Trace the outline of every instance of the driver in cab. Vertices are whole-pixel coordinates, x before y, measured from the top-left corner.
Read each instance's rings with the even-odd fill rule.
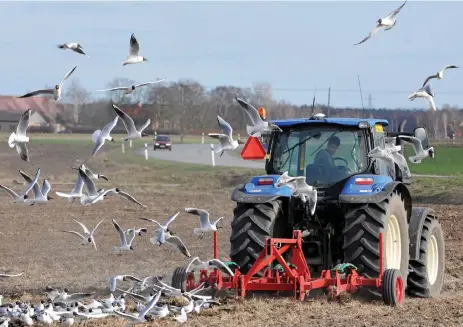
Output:
[[[314,164],[322,166],[328,174],[329,177],[333,178],[337,178],[337,176],[340,172],[340,169],[334,163],[333,156],[339,148],[340,144],[340,140],[338,136],[333,136],[328,139],[328,141],[326,149],[320,150],[317,154],[314,160]]]

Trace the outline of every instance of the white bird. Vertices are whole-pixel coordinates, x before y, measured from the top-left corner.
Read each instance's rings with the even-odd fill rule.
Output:
[[[80,174],[81,173],[77,173],[77,178],[73,188],[71,192],[69,193],[65,193],[57,191],[54,193],[57,195],[68,199],[68,202],[73,202],[75,198],[81,198],[83,194],[82,190],[83,191],[84,182]]]
[[[180,315],[174,317],[174,319],[181,323],[182,324],[187,321],[187,315],[184,308],[181,308],[181,310]]]
[[[87,167],[86,168],[85,164],[81,164],[80,166],[76,168],[74,166],[73,169],[77,170],[80,168],[82,168],[89,177],[95,180],[102,179],[109,181],[107,177],[104,175],[95,173]]]
[[[14,204],[15,203],[28,203],[29,197],[27,194],[36,184],[38,180],[40,173],[40,168],[38,168],[35,178],[29,182],[27,186],[23,192],[19,195],[15,192],[9,188],[3,185],[0,185],[0,188],[5,190],[13,199]],[[22,174],[21,170],[18,171]]]
[[[275,130],[282,132],[281,128],[278,127],[275,123],[263,121],[259,114],[257,109],[253,106],[241,99],[236,97],[236,100],[249,116],[253,125],[254,126],[247,125],[246,127],[247,133],[251,136],[260,137],[262,131]]]
[[[104,144],[106,140],[110,141],[114,143],[116,143],[114,139],[110,134],[112,130],[116,125],[118,121],[119,117],[120,116],[116,116],[113,120],[104,127],[103,130],[96,130],[92,135],[92,140],[95,144],[95,146],[93,150],[92,155],[93,157],[97,153]]]
[[[458,66],[454,65],[445,65],[440,71],[434,75],[432,75],[426,78],[422,86],[423,87],[426,85],[429,80],[435,78],[439,79],[443,79],[443,74],[446,69],[456,68],[460,68]]]
[[[64,326],[68,327],[74,324],[74,317],[65,317],[61,316],[60,319],[61,325]]]
[[[404,157],[399,153],[400,149],[398,151],[395,145],[393,149],[387,147],[384,149],[380,149],[378,145],[368,153],[368,157],[377,160],[382,160],[386,165],[388,169],[388,174],[393,178],[395,178],[395,167],[394,163],[396,163],[401,171],[402,171],[407,178],[411,178],[411,173],[409,169],[408,165]]]
[[[282,173],[283,179],[279,179],[275,185],[276,187],[280,187],[284,185],[288,186],[292,189],[292,193],[299,197],[304,203],[307,202],[307,198],[309,201],[309,208],[312,216],[314,214],[316,209],[317,199],[317,191],[314,187],[307,184],[306,181],[306,177],[304,176],[289,177],[287,172]]]
[[[131,87],[127,87],[121,86],[103,90],[97,90],[97,92],[115,91],[119,91],[120,90],[125,92],[123,93],[127,95],[133,93],[137,87],[138,88],[144,86],[158,83],[167,80],[165,79],[160,79],[162,80],[152,81],[148,82],[130,86]]]
[[[373,30],[369,33],[369,35],[359,42],[353,45],[358,45],[366,41],[373,36],[380,30],[381,30],[383,27],[385,31],[392,29],[396,24],[396,16],[404,6],[407,1],[407,0],[401,5],[401,6],[392,12],[387,16],[383,18],[381,18],[377,20],[377,24]]]
[[[168,230],[168,226],[172,223],[179,214],[181,212],[176,212],[176,213],[168,217],[167,221],[163,224],[161,225],[160,223],[153,219],[145,218],[138,218],[142,220],[149,221],[159,226],[162,230],[166,231]]]
[[[436,105],[435,107],[434,97],[435,95],[432,90],[430,84],[427,84],[427,85],[410,94],[409,93],[408,99],[411,101],[418,97],[423,98],[425,99],[429,106],[429,109],[436,111]]]
[[[101,189],[97,191],[95,184],[91,178],[90,178],[80,167],[78,171],[81,178],[86,189],[86,193],[83,193],[80,197],[80,203],[85,206],[87,206],[96,202],[103,199],[102,195],[105,189]]]
[[[117,281],[133,281],[142,282],[142,280],[131,275],[118,275],[110,278],[110,291],[113,292],[116,290]]]
[[[139,44],[133,33],[132,32],[130,40],[129,53],[128,57],[123,61],[121,65],[124,66],[128,64],[134,64],[139,63],[144,61],[148,61],[148,59],[144,57],[139,55]]]
[[[77,66],[74,67],[74,68],[67,73],[58,85],[57,86],[56,84],[54,89],[43,89],[34,91],[21,96],[18,98],[24,98],[42,94],[47,95],[52,95],[54,100],[57,101],[61,99],[62,87],[64,82],[69,78],[76,68]]]
[[[8,317],[6,317],[4,318],[3,319],[0,324],[0,327],[8,327],[9,320],[10,321],[12,320]]]
[[[116,310],[113,312],[120,316],[130,321],[127,324],[128,326],[132,325],[141,324],[145,322],[146,322],[146,317],[145,317],[149,311],[153,308],[158,301],[161,295],[161,294],[160,290],[147,304],[143,310],[139,313],[134,315],[120,312]]]
[[[232,128],[229,123],[224,120],[224,119],[217,115],[218,123],[222,133],[209,133],[208,136],[212,138],[219,139],[220,145],[214,153],[221,153],[220,156],[222,156],[224,152],[228,150],[231,151],[237,148],[241,144],[245,143],[240,140],[233,140],[232,135]]]
[[[66,303],[70,303],[75,302],[82,301],[94,295],[95,294],[94,292],[90,293],[77,293],[69,294],[67,289],[64,290],[64,291],[60,293],[57,297],[54,298],[52,302],[55,303],[59,302]],[[51,306],[50,311],[54,310]]]
[[[211,267],[218,269],[222,272],[227,274],[233,277],[234,275],[233,271],[224,263],[221,260],[217,259],[213,259],[206,261],[202,261],[198,258],[200,257],[196,257],[192,260],[191,260],[186,269],[186,273],[193,271],[205,269],[207,269]]]
[[[429,149],[423,149],[422,141],[416,137],[403,135],[401,135],[397,136],[397,137],[407,142],[411,143],[415,152],[415,155],[408,158],[411,162],[416,164],[421,162],[424,158],[429,157],[435,158],[434,148],[432,147],[427,148]]]
[[[172,312],[179,313],[182,311],[180,310],[184,310],[186,314],[191,313],[194,309],[194,301],[191,296],[187,295],[182,295],[182,297],[188,301],[187,305],[185,305],[181,307],[171,305],[170,307],[170,311]]]
[[[134,122],[130,116],[125,113],[116,106],[114,104],[112,105],[117,114],[121,119],[125,127],[128,134],[128,137],[123,140],[125,141],[130,140],[134,140],[138,139],[142,137],[148,136],[149,135],[143,132],[147,127],[148,127],[152,120],[148,119],[145,123],[145,124],[140,127],[140,130],[137,130],[135,126]]]
[[[82,223],[76,220],[73,220],[77,223],[82,227],[83,231],[83,235],[78,232],[74,231],[63,231],[61,232],[71,233],[80,237],[82,240],[81,244],[83,245],[93,243],[95,250],[97,250],[97,248],[93,235],[95,231],[98,227],[103,221],[102,219],[95,227],[92,231],[88,231],[90,230]]]
[[[103,190],[101,191],[100,195],[91,202],[92,204],[104,199],[109,195],[118,195],[124,198],[145,208],[148,207],[137,200],[132,196],[126,192],[122,191],[118,188],[111,188],[113,189]]]
[[[90,58],[90,56],[86,54],[83,50],[82,46],[78,43],[74,42],[70,43],[65,43],[57,45],[58,48],[64,50],[70,50],[80,54],[82,54]]]
[[[135,232],[134,234],[133,232],[131,236],[126,236],[126,235],[117,222],[113,219],[112,220],[112,221],[119,235],[120,242],[120,246],[113,246],[113,249],[121,255],[123,251],[134,251],[132,244],[133,241],[135,237]]]
[[[162,244],[166,243],[170,245],[181,252],[181,253],[187,257],[191,257],[191,255],[181,239],[172,232],[171,230],[167,229],[166,231],[161,228],[157,230],[156,229],[157,234],[150,238],[150,241],[152,244],[161,246]]]
[[[29,109],[21,116],[16,128],[16,132],[12,132],[9,137],[8,142],[9,147],[11,148],[15,147],[22,160],[26,161],[30,161],[26,144],[29,142],[29,138],[26,134],[29,123],[31,113],[31,109]]]
[[[0,273],[0,278],[3,278],[16,277],[20,276],[24,274],[24,272],[22,272],[18,274],[6,274]]]
[[[199,216],[200,218],[200,228],[195,228],[193,232],[194,232],[195,235],[199,235],[201,239],[207,231],[208,232],[213,232],[217,231],[217,229],[222,227],[217,227],[217,224],[223,217],[218,218],[214,223],[211,223],[209,218],[209,214],[206,210],[194,208],[185,208],[185,212],[195,215]]]
[[[41,189],[38,183],[39,182],[35,182],[32,187],[32,191],[35,199],[32,199],[28,198],[25,202],[31,205],[46,203],[53,198],[47,195],[51,189],[51,186],[47,179],[44,179]],[[21,170],[19,171],[23,178],[29,183],[33,183],[34,180],[29,176]],[[37,174],[41,173],[38,169]]]

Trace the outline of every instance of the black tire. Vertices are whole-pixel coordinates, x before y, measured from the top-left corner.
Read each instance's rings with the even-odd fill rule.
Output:
[[[405,281],[401,274],[400,270],[394,269],[386,269],[383,274],[381,283],[382,287],[382,297],[385,304],[393,307],[402,304],[405,296]]]
[[[407,289],[407,294],[416,297],[427,298],[436,296],[440,294],[443,284],[445,264],[445,242],[443,232],[440,223],[433,215],[427,215],[422,226],[420,245],[420,252],[418,260],[410,260],[410,271],[408,276]],[[438,254],[437,271],[436,277],[432,283],[430,282],[427,269],[428,267],[428,245],[432,244],[431,242],[432,237],[436,242]]]
[[[271,237],[284,237],[285,232],[282,227],[282,200],[275,200],[268,203],[255,204],[245,203],[238,203],[234,210],[234,218],[231,224],[232,229],[230,239],[231,246],[230,255],[231,260],[237,263],[240,267],[240,272],[246,274],[250,269],[260,254],[264,247],[266,238]]]
[[[395,215],[400,231],[401,248],[400,272],[406,286],[408,273],[409,259],[409,243],[407,213],[404,202],[399,193],[395,192],[386,199],[379,203],[373,203],[357,205],[348,208],[345,217],[345,226],[343,232],[343,240],[344,262],[351,263],[357,267],[360,275],[369,278],[377,278],[379,275],[379,233],[383,231],[383,264],[384,270],[397,267],[388,267],[386,259],[386,242],[387,232],[386,227],[388,223],[390,216]],[[360,294],[372,294],[378,296],[381,294],[375,289],[369,289],[367,293],[361,291]]]
[[[181,266],[183,267],[177,267],[174,271],[172,277],[172,284],[171,282],[172,287],[179,289],[183,292],[186,291],[186,281],[187,279],[186,266]]]

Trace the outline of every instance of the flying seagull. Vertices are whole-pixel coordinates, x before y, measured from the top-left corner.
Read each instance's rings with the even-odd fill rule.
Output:
[[[95,231],[98,227],[103,221],[102,219],[95,227],[92,231],[88,231],[90,230],[82,223],[76,220],[73,220],[77,223],[82,227],[83,231],[83,235],[78,232],[74,231],[64,231],[64,230],[61,232],[71,233],[78,236],[78,237],[82,239],[82,245],[89,244],[93,243],[95,250],[97,250],[97,248],[93,235]]]
[[[21,170],[19,171],[23,178],[29,183],[33,183],[33,181],[36,181],[33,185],[32,190],[32,191],[34,195],[34,199],[27,199],[26,202],[32,205],[36,204],[45,203],[54,198],[48,196],[49,191],[51,190],[51,186],[47,179],[44,179],[41,189],[37,181],[38,180],[38,174],[40,174],[40,170],[37,171],[36,178],[33,179]]]
[[[427,157],[432,157],[433,159],[435,155],[434,152],[434,148],[432,147],[427,148],[429,149],[423,149],[422,142],[421,140],[413,136],[399,135],[397,137],[407,142],[411,143],[413,147],[415,152],[415,156],[411,156],[408,158],[411,162],[416,164],[421,162],[421,160]]]
[[[36,184],[38,180],[40,172],[40,168],[38,168],[37,171],[35,178],[29,182],[28,181],[28,185],[24,191],[19,195],[15,192],[13,191],[9,188],[3,185],[0,185],[0,188],[5,190],[8,194],[9,193],[12,198],[14,203],[28,203],[25,201],[29,198],[27,194]],[[23,171],[19,170],[20,174],[21,173]]]
[[[57,101],[61,99],[62,87],[64,82],[69,78],[76,68],[77,66],[74,67],[74,68],[67,73],[58,85],[57,86],[56,84],[54,89],[43,89],[34,91],[26,94],[19,97],[17,98],[24,98],[42,94],[48,95],[52,95],[54,100]]]
[[[16,128],[16,133],[12,132],[8,140],[8,144],[10,148],[16,147],[16,149],[22,160],[26,161],[30,161],[28,154],[28,150],[26,144],[29,142],[29,138],[26,134],[29,123],[31,113],[31,109],[28,109],[21,117]]]
[[[166,243],[170,245],[181,252],[181,253],[187,257],[191,257],[191,255],[181,239],[177,236],[170,230],[169,229],[165,230],[161,228],[160,228],[156,230],[158,234],[150,238],[150,241],[152,244],[161,246],[162,244]]]
[[[397,163],[398,167],[404,174],[407,178],[411,178],[411,173],[409,169],[408,165],[404,157],[398,152],[396,148],[391,150],[391,148],[381,149],[377,146],[372,150],[368,153],[368,157],[372,158],[373,160],[377,160],[382,161],[385,163],[388,170],[388,174],[393,178],[395,178],[395,163]]]
[[[74,42],[72,43],[65,43],[57,45],[58,48],[64,50],[70,50],[75,52],[81,54],[85,55],[90,58],[83,50],[82,46],[78,43]]]
[[[114,104],[112,105],[117,114],[121,119],[125,127],[128,134],[128,137],[124,139],[124,141],[131,140],[135,140],[149,135],[145,133],[143,131],[148,127],[152,120],[148,119],[145,123],[145,124],[140,127],[140,130],[137,130],[135,126],[134,122],[130,116],[125,113],[116,106]]]
[[[195,228],[193,231],[195,235],[199,235],[201,239],[202,238],[206,232],[214,232],[218,230],[217,224],[223,217],[218,218],[214,223],[211,223],[209,218],[209,214],[206,210],[194,208],[185,208],[185,212],[195,215],[199,216],[200,220],[200,228]]]
[[[69,193],[65,193],[57,191],[55,194],[61,197],[64,197],[68,199],[68,202],[73,202],[75,198],[79,198],[83,195],[82,191],[83,191],[84,182],[82,178],[78,172],[77,174],[77,178],[73,188],[71,192]]]
[[[232,135],[232,128],[229,123],[224,120],[224,119],[217,115],[217,120],[222,133],[209,133],[208,136],[212,138],[219,139],[220,145],[215,152],[217,153],[221,152],[220,157],[227,150],[231,151],[237,148],[240,144],[244,144],[244,142],[237,140],[233,140]]]
[[[233,271],[224,263],[221,260],[217,259],[212,259],[204,262],[199,259],[199,257],[196,257],[192,260],[191,260],[186,269],[186,273],[188,273],[192,271],[206,269],[210,267],[217,269],[233,277],[234,275]]]
[[[408,97],[410,101],[412,101],[416,98],[420,97],[425,99],[429,106],[429,109],[436,111],[436,105],[435,107],[434,97],[435,95],[432,90],[430,84],[427,84],[427,85],[410,94],[409,95]]]
[[[167,80],[165,79],[160,79],[162,80],[153,81],[139,84],[130,86],[130,87],[121,86],[103,90],[97,90],[97,92],[113,91],[117,91],[120,90],[124,91],[124,94],[130,94],[135,91],[135,89],[140,87],[153,84],[157,84],[158,83]]]
[[[407,1],[407,0],[401,5],[401,6],[389,14],[387,17],[381,18],[377,20],[377,24],[369,34],[369,35],[359,42],[353,45],[358,45],[366,41],[376,34],[377,32],[383,28],[384,28],[385,31],[392,29],[396,24],[396,16],[404,6]]]
[[[423,87],[426,85],[429,80],[435,78],[439,79],[443,79],[443,74],[446,69],[457,68],[459,68],[459,66],[453,65],[446,65],[446,66],[442,68],[439,72],[434,75],[427,77],[422,86]]]
[[[86,164],[81,164],[80,166],[76,168],[75,167],[71,168],[77,170],[80,168],[85,171],[86,174],[91,178],[95,180],[98,180],[99,178],[103,179],[107,181],[109,181],[108,179],[105,175],[99,174],[92,172],[89,168],[84,165]]]
[[[134,251],[132,244],[133,241],[135,237],[135,232],[131,233],[130,237],[126,235],[117,222],[113,219],[112,220],[113,224],[117,231],[119,236],[120,242],[120,246],[113,246],[113,249],[121,254],[122,254],[123,251],[127,251],[131,250]]]
[[[317,191],[314,187],[307,184],[305,176],[299,176],[293,177],[289,176],[287,171],[280,176],[278,181],[275,185],[276,187],[280,187],[284,185],[288,186],[292,189],[292,193],[299,197],[304,203],[307,202],[307,198],[309,199],[310,209],[311,215],[314,215],[316,209],[317,199]]]
[[[130,40],[129,54],[127,58],[123,61],[121,65],[124,66],[128,64],[134,64],[139,63],[144,61],[148,61],[148,59],[144,57],[139,55],[139,44],[133,33],[132,34]]]
[[[120,116],[116,116],[113,120],[104,127],[103,130],[96,130],[92,135],[92,140],[95,144],[95,146],[92,153],[93,158],[96,154],[104,144],[106,140],[110,141],[114,143],[115,143],[114,139],[110,134],[112,130],[116,125],[118,121],[119,117]]]
[[[236,97],[236,100],[249,116],[253,124],[253,126],[246,125],[246,129],[249,135],[249,136],[260,137],[260,133],[264,131],[272,130],[276,130],[280,132],[282,131],[277,125],[272,122],[263,121],[259,114],[257,109],[240,98]]]

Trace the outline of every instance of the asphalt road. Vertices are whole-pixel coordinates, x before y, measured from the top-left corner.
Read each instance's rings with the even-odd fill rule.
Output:
[[[180,162],[197,164],[212,165],[212,160],[210,144],[174,144],[171,151],[161,149],[153,150],[152,144],[148,144],[148,156],[154,158]],[[220,166],[235,167],[260,168],[264,169],[265,160],[254,161],[241,159],[241,158],[232,156],[226,152],[220,158],[220,154],[215,154],[215,165]],[[143,153],[144,149],[141,149],[137,151],[140,155],[144,155]],[[240,147],[234,151],[240,152],[243,147]]]
[[[148,149],[148,156],[154,158],[173,161],[196,164],[212,165],[212,161],[210,144],[174,144],[171,151],[165,150],[163,149],[154,151],[152,144],[149,144]],[[226,151],[221,158],[219,154],[215,154],[215,165],[218,166],[235,167],[260,168],[264,169],[265,160],[243,160],[238,157],[232,156]],[[413,176],[418,177],[441,178],[451,178],[454,176],[430,175],[413,174]],[[140,155],[144,155],[143,153],[144,149],[141,149],[137,151]],[[240,152],[243,146],[241,146],[234,151]]]

